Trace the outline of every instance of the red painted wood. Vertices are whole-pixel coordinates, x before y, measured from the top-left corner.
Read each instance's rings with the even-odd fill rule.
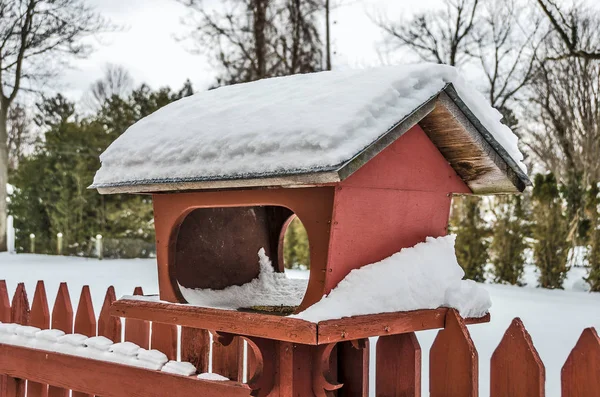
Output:
[[[74,332],[88,336],[96,336],[96,318],[93,307],[90,290],[89,286],[85,285],[82,289],[74,322]]]
[[[197,396],[208,397],[241,397],[250,395],[250,389],[244,385],[234,382],[215,382],[199,380],[194,376],[187,377],[108,362],[14,346],[0,344],[0,373],[7,373],[13,376],[51,384],[64,388],[71,388],[85,393],[109,397],[184,397]]]
[[[209,331],[186,327],[181,327],[181,361],[190,362],[196,366],[198,372],[201,373],[208,372],[210,348],[210,340]]]
[[[63,282],[60,284],[55,301],[52,313],[51,326],[52,329],[59,329],[66,333],[73,333],[73,310],[67,284]],[[50,385],[48,391],[48,397],[69,397],[69,390]]]
[[[166,354],[170,360],[177,360],[177,347],[178,337],[176,325],[164,324],[155,322],[152,323],[151,344],[151,349],[156,349]]]
[[[339,186],[384,189],[430,191],[449,193],[472,193],[468,187],[456,173],[419,125],[416,125],[342,182]]]
[[[0,322],[9,323],[11,322],[11,315],[10,300],[5,280],[0,280]],[[9,385],[7,376],[0,375],[0,397],[7,397],[8,392],[7,388]]]
[[[0,280],[0,322],[7,323],[11,322],[10,298],[9,297],[7,288],[5,280]]]
[[[213,334],[212,357],[212,369],[214,373],[220,374],[232,380],[242,381],[243,373],[243,339],[240,337],[234,337],[232,341],[227,345],[222,344],[216,334]]]
[[[336,187],[329,251],[326,294],[333,288],[353,269],[382,260],[406,247],[410,247],[430,236],[436,237],[446,235],[451,201],[451,192],[470,193],[470,189],[463,182],[419,126],[415,126]]]
[[[530,336],[519,318],[515,318],[507,330],[499,345],[494,352],[491,359],[490,397],[543,397],[545,392],[545,368],[534,346]]]
[[[582,333],[577,343],[568,357],[561,371],[562,389],[562,397],[579,397],[600,396],[600,339],[597,332],[594,328],[586,328]]]
[[[430,370],[429,377],[430,397],[478,397],[478,354],[464,322],[455,309],[450,309],[447,314],[445,328],[439,332],[430,350]]]
[[[397,396],[408,397],[421,397],[421,375],[422,355],[420,346],[414,331],[409,333],[394,335],[380,337],[377,342],[376,359],[376,397],[393,397]]]
[[[30,315],[30,308],[25,288],[24,283],[19,283],[14,293],[11,305],[11,319],[13,323],[24,325],[29,325]],[[19,379],[8,377],[6,380],[6,388],[9,396],[21,397],[25,397],[26,389],[26,383],[25,379]]]
[[[98,335],[103,336],[115,342],[121,342],[121,321],[120,317],[112,316],[110,312],[112,303],[116,300],[114,286],[108,287],[98,321]]]
[[[138,345],[143,348],[148,349],[150,345],[150,322],[145,320],[131,319],[126,319],[125,324],[125,341],[129,341]],[[134,290],[134,295],[143,295],[143,291],[142,287],[136,287]]]
[[[74,322],[74,332],[88,336],[96,336],[97,331],[96,328],[96,319],[91,298],[89,286],[85,285],[82,289]],[[93,395],[88,394],[76,391],[72,391],[72,397],[93,397]]]
[[[50,329],[50,315],[47,297],[44,282],[40,280],[37,283],[31,310],[30,319],[30,325],[43,329]],[[27,381],[27,397],[46,397],[48,394],[48,384],[39,383],[32,381]]]
[[[362,339],[356,341],[337,343],[337,380],[344,385],[338,391],[338,397],[368,397],[369,393],[369,339]]]

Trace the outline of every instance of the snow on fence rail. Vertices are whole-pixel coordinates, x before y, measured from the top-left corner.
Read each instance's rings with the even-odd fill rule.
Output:
[[[24,285],[19,283],[11,303],[4,281],[0,281],[0,366],[0,397],[37,396],[66,397],[71,389],[74,397],[100,395],[106,397],[147,396],[152,397],[201,395],[206,396],[285,396],[285,382],[293,383],[293,371],[286,374],[280,363],[269,363],[267,355],[272,348],[303,348],[296,344],[259,338],[250,340],[246,360],[241,336],[214,332],[212,343],[208,330],[183,327],[179,337],[176,317],[168,324],[130,318],[125,320],[110,315],[110,306],[116,300],[113,287],[108,288],[103,306],[97,320],[92,306],[89,287],[83,286],[75,315],[66,283],[60,285],[53,309],[50,313],[43,281],[38,282],[30,309]],[[376,396],[421,396],[421,349],[414,332],[379,337],[376,344],[375,377],[369,380],[369,339],[354,340],[318,345],[319,368],[324,373],[312,378],[314,396],[368,396],[368,382],[375,382]],[[429,394],[433,396],[478,396],[478,355],[464,320],[453,310],[447,310],[444,328],[438,334],[430,350]],[[521,319],[515,318],[491,358],[490,397],[544,397],[545,368]],[[562,368],[562,397],[600,396],[600,340],[594,328],[586,328]],[[67,337],[75,348],[50,346],[45,342],[64,333],[86,335]],[[159,356],[160,365],[145,365],[143,360],[151,360]],[[164,357],[159,353],[148,353],[150,348],[164,352]],[[138,286],[133,293],[141,296],[143,292]],[[58,330],[38,333],[37,328]],[[246,371],[249,379],[247,384],[242,384]],[[208,373],[210,361],[213,373]],[[227,378],[232,380],[216,382]]]

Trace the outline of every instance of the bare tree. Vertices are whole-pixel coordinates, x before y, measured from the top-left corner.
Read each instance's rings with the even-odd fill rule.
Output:
[[[0,251],[6,250],[6,204],[8,175],[7,171],[8,165],[7,127],[8,111],[20,91],[32,89],[33,85],[51,77],[59,60],[65,58],[60,55],[86,56],[90,46],[85,46],[79,39],[95,33],[106,27],[105,22],[85,4],[83,0],[0,0]]]
[[[388,42],[392,47],[406,47],[414,51],[422,60],[456,66],[461,64],[468,60],[470,52],[474,49],[475,43],[473,35],[478,16],[479,0],[444,0],[444,9],[438,11],[419,14],[409,21],[391,21],[387,18],[379,18],[374,22],[388,34]]]
[[[558,60],[568,58],[576,57],[580,58],[600,60],[600,41],[590,42],[582,39],[581,31],[583,26],[590,21],[588,18],[580,18],[584,14],[581,10],[581,6],[577,6],[573,5],[569,10],[562,9],[554,0],[536,0],[540,7],[550,22],[554,30],[564,46],[549,58],[551,60]]]
[[[85,97],[84,101],[91,110],[97,110],[109,99],[114,96],[123,97],[130,93],[133,87],[133,79],[128,71],[123,66],[112,64],[106,64],[104,70],[104,74],[102,78],[95,81],[90,87],[89,93]]]
[[[323,6],[320,0],[227,0],[222,3],[220,9],[208,9],[201,0],[177,0],[189,8],[191,14],[183,21],[190,29],[188,40],[192,42],[196,52],[210,52],[221,71],[218,81],[219,85],[250,81],[268,77],[315,71],[321,69],[322,53],[320,36],[316,24],[317,13]]]
[[[8,150],[8,165],[9,169],[16,169],[19,163],[23,158],[28,148],[30,148],[33,144],[35,139],[34,132],[32,128],[32,121],[23,105],[16,103],[9,109],[7,122],[8,128],[8,138],[7,142]]]

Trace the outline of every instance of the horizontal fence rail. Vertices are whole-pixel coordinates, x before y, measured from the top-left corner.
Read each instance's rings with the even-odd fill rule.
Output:
[[[83,357],[0,343],[0,397],[68,397],[71,392],[73,397],[184,396],[195,394],[205,396],[290,396],[293,383],[306,383],[307,396],[368,396],[369,382],[374,382],[377,397],[392,396],[412,397],[421,396],[422,351],[415,333],[409,332],[380,336],[374,345],[369,347],[368,334],[353,334],[337,322],[329,333],[328,326],[318,330],[324,344],[312,345],[283,340],[270,339],[257,331],[260,337],[247,330],[241,335],[220,332],[217,322],[214,329],[202,329],[201,321],[157,322],[160,312],[148,318],[141,315],[124,319],[111,313],[120,313],[118,305],[110,307],[116,300],[114,287],[108,287],[102,307],[97,316],[93,308],[90,288],[86,286],[80,291],[76,313],[66,282],[60,285],[52,311],[49,307],[44,282],[37,282],[31,306],[23,283],[18,285],[11,300],[4,281],[0,281],[0,322],[28,325],[42,329],[55,329],[87,336],[103,336],[114,342],[132,342],[144,349],[159,349],[170,359],[193,363],[198,373],[212,372],[227,377],[231,381],[217,382],[202,380],[194,376],[183,376]],[[469,322],[452,309],[444,311],[440,330],[430,350],[429,395],[433,397],[451,396],[466,397],[478,395],[478,354],[466,326]],[[514,318],[490,359],[490,397],[541,397],[545,395],[545,368],[530,336],[520,319]],[[600,396],[600,339],[594,328],[586,328],[561,369],[562,397],[583,397]],[[305,364],[314,366],[312,378],[295,379],[296,370],[288,365],[290,355],[305,354],[310,359]],[[369,379],[369,351],[375,349],[375,378]],[[261,327],[275,326],[278,317],[267,316]],[[227,312],[218,321],[235,321],[236,312]],[[399,312],[395,321],[402,323],[406,315]],[[137,287],[133,295],[143,295],[142,289]],[[385,314],[386,321],[394,320],[393,314]],[[347,339],[339,341],[340,328]],[[354,323],[349,319],[344,322],[362,324],[358,317]],[[370,332],[373,324],[364,323]]]

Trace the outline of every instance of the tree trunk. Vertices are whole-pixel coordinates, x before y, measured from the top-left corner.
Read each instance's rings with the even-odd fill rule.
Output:
[[[8,173],[8,148],[7,143],[8,139],[7,128],[7,117],[8,111],[7,107],[0,107],[0,252],[7,251],[7,195]]]
[[[254,34],[257,71],[257,79],[265,78],[267,73],[266,69],[266,60],[267,54],[265,33],[267,21],[266,20],[266,13],[268,0],[257,0],[254,5]]]

